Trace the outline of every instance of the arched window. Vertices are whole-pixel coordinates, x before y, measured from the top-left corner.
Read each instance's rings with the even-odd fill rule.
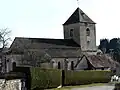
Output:
[[[58,62],[58,69],[61,69],[61,64],[62,63]]]
[[[14,62],[13,61],[12,66],[13,71],[16,70],[16,62]]]
[[[14,62],[12,63],[13,67],[16,67],[16,62]]]
[[[86,35],[89,36],[90,36],[90,29],[88,27],[86,30]]]
[[[70,37],[73,37],[73,29],[70,29]]]

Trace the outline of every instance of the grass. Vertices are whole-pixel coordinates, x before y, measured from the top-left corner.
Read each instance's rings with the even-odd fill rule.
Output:
[[[59,89],[57,88],[51,89],[47,89],[50,90],[70,90],[74,88],[82,88],[95,86],[102,86],[106,84],[104,83],[95,83],[86,85],[74,86],[66,86]]]

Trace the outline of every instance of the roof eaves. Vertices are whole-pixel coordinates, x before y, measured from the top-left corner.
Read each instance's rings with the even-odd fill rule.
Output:
[[[53,58],[79,58],[81,56],[50,56]]]

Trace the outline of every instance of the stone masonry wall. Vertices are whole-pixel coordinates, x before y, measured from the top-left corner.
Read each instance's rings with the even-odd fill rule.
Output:
[[[21,90],[21,84],[22,84],[20,79],[11,80],[7,80],[7,81],[4,79],[0,79],[0,90]]]

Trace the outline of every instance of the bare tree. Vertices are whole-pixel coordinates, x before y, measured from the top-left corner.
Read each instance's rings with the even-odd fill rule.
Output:
[[[4,48],[8,46],[10,40],[11,40],[10,36],[11,32],[12,31],[7,29],[9,28],[4,28],[6,29],[0,29],[0,44],[1,48]]]
[[[1,47],[0,52],[0,72],[6,72],[6,53],[4,51],[5,49],[8,45],[10,40],[11,40],[10,36],[11,32],[12,31],[8,30],[8,28],[4,28],[6,29],[0,29],[0,49]]]

